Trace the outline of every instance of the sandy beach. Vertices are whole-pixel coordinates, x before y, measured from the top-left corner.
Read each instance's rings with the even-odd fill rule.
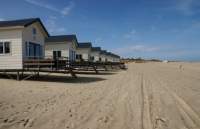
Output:
[[[38,80],[17,81],[9,79],[0,79],[0,129],[22,129],[26,128],[37,129],[200,129],[200,63],[139,63],[141,64],[132,63],[128,65],[128,70],[102,74],[98,75],[79,75],[79,79],[74,79],[69,76],[63,75],[57,76],[55,75],[44,77],[43,76]]]

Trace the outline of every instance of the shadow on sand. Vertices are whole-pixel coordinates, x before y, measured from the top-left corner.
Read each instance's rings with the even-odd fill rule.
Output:
[[[67,76],[60,76],[52,75],[48,76],[42,75],[41,76],[28,79],[30,81],[35,81],[48,82],[52,82],[67,83],[89,83],[101,81],[107,80],[106,79],[98,77],[81,77],[75,78]]]
[[[118,73],[116,72],[102,72],[100,71],[99,73],[91,72],[85,71],[87,72],[82,71],[80,72],[76,72],[77,75],[81,74],[90,75],[113,75]]]
[[[107,80],[107,79],[99,77],[84,77],[78,76],[78,78],[74,78],[69,76],[65,76],[53,75],[41,75],[38,77],[35,76],[27,79],[25,81],[27,80],[28,81],[49,82],[65,83],[89,83],[101,81]],[[9,77],[5,75],[0,74],[0,78],[5,79],[11,79],[15,80],[16,79],[16,75],[12,75]],[[23,75],[26,76],[28,75]],[[22,80],[23,82],[23,79]]]

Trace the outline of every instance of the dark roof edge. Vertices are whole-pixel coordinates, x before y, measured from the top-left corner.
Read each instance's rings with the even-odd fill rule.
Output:
[[[36,18],[34,21],[27,24],[24,26],[26,27],[33,24],[33,23],[38,22],[39,22],[47,35],[49,38],[50,35],[42,22],[40,18]]]

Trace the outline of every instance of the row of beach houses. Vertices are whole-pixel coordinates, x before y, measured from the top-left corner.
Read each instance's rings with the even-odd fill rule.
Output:
[[[39,18],[29,18],[31,19],[26,19],[7,21],[0,21],[0,70],[5,69],[23,69],[23,61],[30,58],[34,59],[39,58],[41,59],[46,58],[55,59],[59,58],[63,58],[70,61],[79,61],[102,62],[120,62],[120,56],[117,55],[102,49],[99,47],[92,46],[92,43],[88,42],[78,42],[76,35],[63,35],[51,36]]]

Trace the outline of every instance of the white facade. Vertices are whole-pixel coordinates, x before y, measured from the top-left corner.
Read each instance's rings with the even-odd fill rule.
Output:
[[[100,60],[100,51],[92,51],[91,53],[91,57],[93,57],[93,62],[99,62]]]
[[[23,56],[24,60],[26,58],[32,57],[30,56],[33,56],[28,54],[30,51],[26,48],[29,47],[30,43],[34,43],[35,44],[40,45],[41,49],[42,49],[41,51],[41,55],[34,55],[37,59],[37,56],[44,57],[45,53],[44,52],[45,39],[47,36],[43,30],[42,32],[42,28],[39,23],[38,21],[37,23],[35,23],[23,29],[22,33],[23,51]],[[36,34],[33,34],[33,29],[36,29]]]
[[[10,52],[6,54],[0,54],[0,69],[22,69],[23,67],[23,60],[27,57],[26,53],[27,53],[26,45],[25,44],[30,42],[44,46],[44,40],[47,35],[44,30],[41,30],[42,27],[41,26],[38,21],[26,27],[20,26],[22,27],[12,27],[0,28],[0,43],[3,42],[9,42],[10,44]],[[32,33],[33,27],[36,31],[36,35]],[[44,52],[43,50],[42,52]]]
[[[77,48],[76,51],[77,56],[78,55],[82,55],[82,59],[85,61],[90,61],[91,55],[91,48]]]
[[[112,60],[114,60],[112,55],[107,55],[107,61],[110,62],[115,62]]]
[[[113,62],[120,62],[120,57],[113,57]]]
[[[22,28],[14,29],[4,28],[6,29],[0,29],[0,42],[10,42],[10,53],[6,54],[0,54],[0,69],[21,69],[22,67]]]
[[[108,59],[107,58],[106,54],[100,54],[101,62],[107,62]]]
[[[45,55],[46,57],[53,58],[53,51],[61,51],[61,57],[65,58],[71,61],[74,61],[76,57],[76,47],[75,42],[67,42],[63,41],[65,42],[46,42],[45,45]]]

